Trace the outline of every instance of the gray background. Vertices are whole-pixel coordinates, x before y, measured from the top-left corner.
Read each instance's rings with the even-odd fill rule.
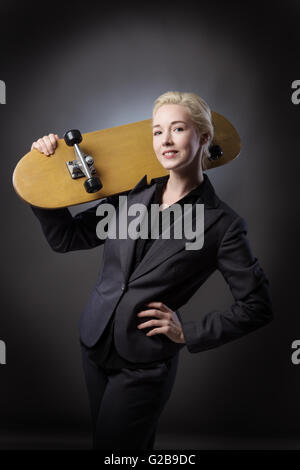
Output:
[[[291,103],[291,82],[300,77],[298,17],[300,9],[296,1],[250,1],[243,4],[212,1],[194,3],[182,2],[110,5],[94,7],[89,2],[53,3],[42,7],[32,3],[1,2],[1,48],[0,77],[7,85],[7,105],[0,105],[1,161],[1,240],[2,254],[0,338],[7,344],[7,365],[0,365],[0,448],[75,447],[89,448],[90,444],[90,423],[88,401],[81,364],[77,322],[98,274],[103,248],[61,254],[51,251],[31,210],[15,193],[12,184],[12,173],[19,159],[28,152],[33,141],[52,131],[61,137],[67,129],[76,128],[88,132],[150,118],[155,97],[168,90],[192,91],[203,97],[214,110],[226,116],[236,127],[241,137],[242,149],[240,156],[230,164],[207,172],[218,195],[247,220],[251,245],[270,281],[275,318],[272,324],[245,337],[218,348],[195,355],[182,349],[176,384],[171,397],[161,418],[157,444],[171,448],[274,447],[299,447],[300,419],[299,395],[300,368],[291,363],[291,342],[300,338],[300,323],[298,307],[298,163],[300,107]],[[216,272],[181,311],[184,320],[195,320],[210,310],[227,308],[234,301],[220,272]],[[71,208],[72,214],[84,210],[84,205]]]

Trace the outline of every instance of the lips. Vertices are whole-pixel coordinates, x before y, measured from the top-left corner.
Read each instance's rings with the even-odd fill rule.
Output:
[[[179,151],[175,150],[167,150],[169,151],[164,151],[163,154],[164,155],[167,153],[176,153]]]

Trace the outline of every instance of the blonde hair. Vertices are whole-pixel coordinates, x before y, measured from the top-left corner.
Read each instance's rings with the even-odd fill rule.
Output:
[[[212,122],[212,116],[210,108],[203,98],[191,92],[168,91],[158,97],[154,103],[152,116],[154,116],[159,107],[166,104],[177,104],[185,106],[188,108],[192,120],[200,134],[208,134],[208,140],[203,146],[202,169],[205,170],[208,166],[208,160],[210,156],[209,148],[213,140],[214,134],[214,130]]]

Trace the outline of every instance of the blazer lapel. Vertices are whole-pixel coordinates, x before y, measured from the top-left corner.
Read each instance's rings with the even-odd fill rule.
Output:
[[[148,207],[155,190],[155,185],[147,186],[147,175],[144,175],[143,177],[137,184],[130,192],[127,196],[127,201],[120,209],[120,216],[119,220],[127,220],[126,230],[128,230],[128,227],[131,221],[135,219],[136,216],[129,216],[127,212],[128,207],[136,203],[144,204],[147,208]],[[135,245],[137,240],[128,237],[125,239],[119,239],[120,258],[121,266],[124,276],[126,283],[129,277],[131,263],[133,262],[133,258],[135,251]]]
[[[130,268],[134,258],[136,240],[129,238],[119,240],[120,254],[121,265],[125,280],[130,282],[145,274],[176,253],[186,248],[185,243],[193,241],[182,236],[182,239],[163,239],[161,234],[154,242],[134,271],[130,274]],[[223,211],[218,208],[220,201],[214,190],[206,174],[204,174],[205,184],[202,195],[197,201],[198,204],[204,204],[204,234],[212,224],[216,222],[221,215]],[[155,183],[147,187],[147,175],[145,175],[137,184],[127,196],[128,207],[125,203],[121,210],[123,217],[128,217],[128,224],[137,216],[127,216],[127,210],[133,203],[143,203],[148,209],[156,187]],[[182,218],[180,215],[178,222],[181,222]],[[195,212],[192,219],[195,220]],[[168,178],[168,174],[166,176],[161,178]]]

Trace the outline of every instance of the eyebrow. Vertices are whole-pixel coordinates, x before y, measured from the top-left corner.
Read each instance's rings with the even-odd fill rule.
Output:
[[[184,121],[172,121],[171,124],[180,123],[181,122],[186,124],[186,122]],[[154,125],[153,128],[158,127],[162,127],[158,124],[156,125]]]

